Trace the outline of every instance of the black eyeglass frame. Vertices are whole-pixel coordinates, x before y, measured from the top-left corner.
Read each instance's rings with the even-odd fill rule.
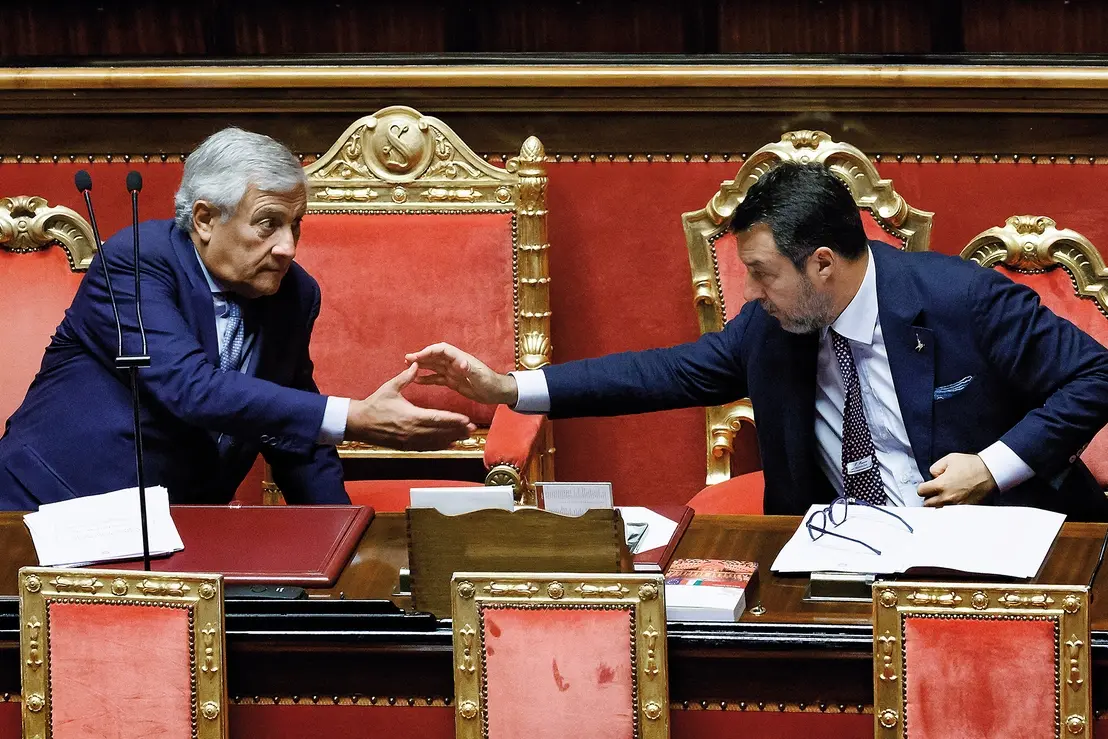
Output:
[[[880,511],[894,518],[903,524],[910,533],[914,533],[913,527],[900,516],[884,508],[862,500],[844,496],[838,496],[827,507],[813,512],[805,523],[808,533],[814,542],[826,534],[862,545],[877,555],[881,556],[881,551],[864,541],[829,530],[826,523],[830,522],[832,527],[837,527],[846,521],[850,505],[858,505]],[[817,515],[820,519],[817,524]]]

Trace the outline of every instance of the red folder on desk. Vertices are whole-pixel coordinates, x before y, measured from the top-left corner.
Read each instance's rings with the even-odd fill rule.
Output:
[[[647,550],[633,556],[634,568],[636,572],[664,572],[673,558],[676,549],[682,537],[693,518],[694,510],[687,506],[649,506],[650,510],[677,523],[677,526],[667,546]]]
[[[227,583],[255,583],[326,587],[334,584],[362,537],[374,514],[371,507],[314,505],[310,506],[171,506],[171,513],[184,545],[184,551],[151,562],[151,570],[167,572],[221,573]],[[141,569],[141,562],[117,565],[124,569]]]

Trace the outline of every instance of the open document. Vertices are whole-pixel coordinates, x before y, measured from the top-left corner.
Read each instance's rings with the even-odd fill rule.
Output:
[[[806,573],[816,571],[830,571],[869,574],[903,573],[910,568],[938,568],[975,574],[1028,578],[1035,576],[1042,564],[1065,519],[1063,514],[1026,507],[960,505],[937,508],[870,507],[853,504],[837,526],[828,519],[822,526],[828,533],[810,532],[807,522],[823,518],[817,513],[827,507],[816,504],[804,516],[798,529],[778,554],[771,569],[781,573]]]
[[[24,522],[30,532],[41,566],[74,566],[103,562],[141,558],[143,554],[138,489],[132,488],[104,494],[77,498],[41,506],[39,510],[25,515]],[[184,546],[178,531],[171,517],[167,489],[159,486],[146,489],[147,517],[151,555],[162,555],[183,550]]]

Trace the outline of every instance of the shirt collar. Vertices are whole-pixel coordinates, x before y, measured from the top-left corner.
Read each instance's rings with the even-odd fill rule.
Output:
[[[831,326],[837,333],[854,342],[868,345],[872,345],[878,316],[878,307],[875,266],[872,252],[867,245],[867,254],[868,262],[865,274],[857,293]]]

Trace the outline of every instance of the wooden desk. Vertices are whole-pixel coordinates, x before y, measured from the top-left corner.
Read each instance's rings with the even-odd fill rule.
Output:
[[[407,561],[402,514],[378,514],[334,588],[314,592],[308,601],[228,601],[226,609],[233,736],[270,738],[316,735],[324,725],[333,736],[453,736],[451,633],[447,624],[428,616],[400,613],[388,600]],[[676,556],[756,560],[761,564],[760,583],[749,593],[748,610],[739,624],[674,624],[669,627],[670,683],[674,737],[730,734],[756,736],[872,736],[871,626],[869,604],[809,604],[802,600],[807,578],[777,577],[768,567],[799,522],[797,517],[695,517]],[[19,514],[0,513],[0,692],[13,698],[0,706],[0,738],[18,735],[18,602],[15,596],[17,568],[34,561],[33,550]],[[1084,584],[1089,578],[1106,529],[1104,524],[1065,524],[1037,581],[1062,584]],[[1091,605],[1094,707],[1108,706],[1108,587],[1098,580]],[[765,614],[753,617],[749,607],[761,603]]]

